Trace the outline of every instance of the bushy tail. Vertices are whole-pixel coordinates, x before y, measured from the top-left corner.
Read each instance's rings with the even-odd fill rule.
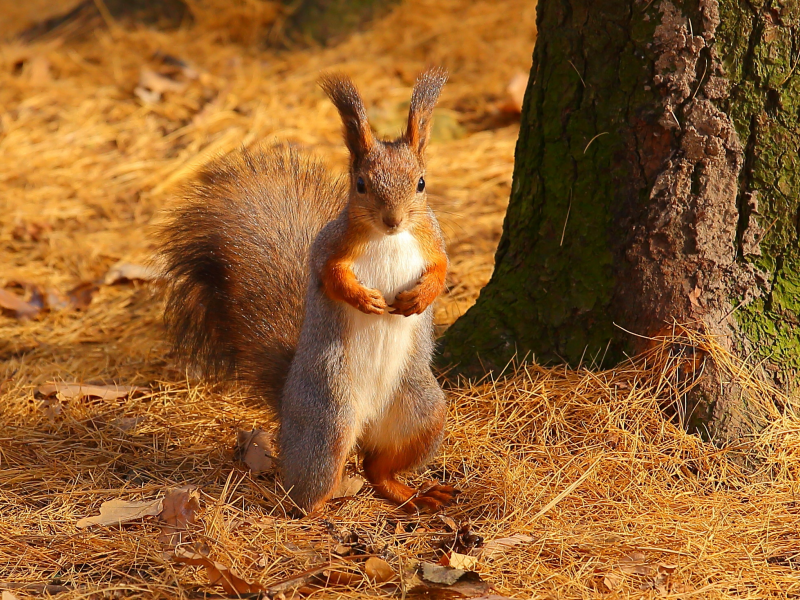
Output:
[[[209,376],[235,376],[276,407],[295,350],[303,317],[311,246],[318,232],[344,208],[346,193],[343,181],[332,178],[321,163],[303,157],[285,146],[251,153],[242,149],[206,167],[186,190],[184,204],[172,211],[160,234],[160,253],[169,282],[165,314],[165,322],[176,348]]]

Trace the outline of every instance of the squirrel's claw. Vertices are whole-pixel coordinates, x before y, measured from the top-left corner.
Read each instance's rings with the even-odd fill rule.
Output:
[[[354,307],[367,314],[375,314],[379,315],[384,313],[387,309],[387,304],[383,296],[379,290],[365,288],[362,294],[358,297]]]
[[[424,488],[402,505],[403,510],[410,513],[421,512],[435,512],[451,504],[460,491],[452,486],[438,484],[434,484],[426,488]]]

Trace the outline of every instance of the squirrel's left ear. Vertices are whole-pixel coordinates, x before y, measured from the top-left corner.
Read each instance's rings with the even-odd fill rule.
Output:
[[[404,140],[420,155],[424,152],[429,140],[432,124],[432,113],[442,88],[447,80],[447,71],[440,67],[435,67],[424,72],[418,77],[413,90],[409,113],[407,129]]]

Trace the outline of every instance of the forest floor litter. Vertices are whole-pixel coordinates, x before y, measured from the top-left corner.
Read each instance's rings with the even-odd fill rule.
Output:
[[[462,490],[455,504],[437,515],[408,516],[374,496],[352,460],[341,489],[319,514],[300,519],[288,517],[289,501],[274,472],[273,424],[263,406],[230,386],[199,381],[170,354],[160,321],[159,277],[150,265],[153,227],[197,166],[238,147],[283,142],[322,156],[337,171],[347,168],[338,116],[315,83],[321,72],[340,68],[359,84],[376,130],[388,136],[400,132],[415,75],[431,63],[447,66],[452,76],[442,96],[427,169],[429,190],[447,238],[451,264],[447,290],[435,309],[440,332],[472,305],[490,276],[510,189],[519,117],[509,110],[509,91],[529,69],[535,35],[535,4],[522,0],[406,0],[361,31],[330,47],[278,51],[241,43],[256,38],[269,19],[240,18],[259,1],[217,3],[217,22],[206,12],[192,25],[165,32],[110,21],[87,32],[66,25],[29,44],[8,38],[0,44],[0,361],[0,585],[4,600],[54,593],[61,598],[178,598],[234,596],[489,598],[800,598],[800,422],[796,404],[762,383],[755,366],[735,362],[714,340],[678,326],[643,355],[613,369],[543,367],[522,359],[494,380],[452,383],[445,444],[425,471],[407,477],[416,485],[439,479]],[[714,362],[720,377],[735,379],[752,401],[771,407],[773,418],[760,435],[723,449],[685,432],[668,415],[680,411],[693,370]]]

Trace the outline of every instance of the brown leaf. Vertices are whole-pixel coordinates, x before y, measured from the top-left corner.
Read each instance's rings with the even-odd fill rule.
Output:
[[[91,303],[94,294],[99,288],[94,282],[82,282],[66,293],[73,307],[80,310],[85,310]]]
[[[370,557],[365,564],[365,572],[367,577],[376,583],[383,583],[391,580],[395,577],[395,573],[389,564],[385,561],[377,557]]]
[[[150,266],[124,262],[120,261],[111,267],[104,277],[104,285],[110,285],[133,281],[152,281],[158,279],[160,275],[157,269]]]
[[[193,486],[183,486],[168,491],[163,500],[163,508],[159,516],[160,520],[165,524],[162,528],[162,532],[158,539],[164,544],[173,546],[183,542],[182,537],[189,526],[196,523],[196,512],[200,510],[199,491]]]
[[[698,301],[702,291],[698,286],[694,286],[696,287],[690,292],[689,291],[688,297],[691,303],[695,307],[700,308],[701,306]]]
[[[517,546],[527,544],[533,542],[534,538],[528,535],[522,534],[515,534],[505,538],[496,539],[487,542],[481,550],[481,555],[489,558],[506,552]]]
[[[149,389],[137,386],[96,385],[73,383],[49,383],[39,387],[38,392],[45,396],[49,396],[56,393],[62,398],[67,399],[74,399],[84,397],[95,397],[104,400],[110,400],[122,398],[130,394],[138,392],[145,393],[150,391]]]
[[[85,528],[94,525],[113,525],[120,524],[150,516],[157,516],[162,510],[162,499],[147,501],[127,501],[119,499],[114,499],[102,503],[99,515],[83,518],[78,521],[76,525],[79,528]]]
[[[146,103],[155,103],[161,100],[163,92],[180,92],[185,89],[186,84],[175,81],[146,67],[141,67],[139,82],[133,92]]]
[[[609,573],[604,576],[602,582],[608,592],[613,591],[619,588],[623,580],[623,577],[617,573]]]
[[[0,289],[0,308],[5,312],[9,313],[16,318],[24,320],[36,317],[40,312],[40,308],[24,300],[15,294],[4,289]]]
[[[358,476],[344,476],[341,481],[337,489],[331,498],[338,498],[355,496],[361,489],[366,481]]]
[[[444,515],[439,515],[440,520],[442,520],[445,525],[449,528],[449,530],[454,532],[458,530],[458,527],[455,521],[451,517]]]
[[[274,436],[273,432],[269,432],[259,429],[254,429],[249,432],[242,430],[237,430],[237,449],[235,454],[235,458],[245,463],[251,470],[255,474],[271,470],[274,465],[274,458],[271,451],[273,443]]]
[[[63,407],[59,399],[57,398],[46,398],[39,403],[39,407],[43,412],[46,417],[51,424],[55,423],[56,418],[62,413]]]
[[[442,566],[431,563],[424,562],[422,565],[422,576],[423,580],[433,583],[450,586],[457,582],[466,572],[465,570]]]
[[[477,566],[478,560],[475,556],[466,555],[455,552],[451,552],[449,556],[449,566],[456,569],[460,569],[465,571],[472,570]]]
[[[480,574],[473,572],[466,572],[456,581],[452,584],[441,584],[430,581],[415,574],[406,582],[409,589],[406,597],[411,598],[439,599],[466,598],[492,600],[507,600],[505,596],[498,595],[491,592],[491,586],[480,578]],[[443,566],[438,569],[445,569]]]
[[[647,563],[645,555],[640,552],[631,552],[630,554],[622,557],[619,562],[619,569],[624,573],[638,575],[650,576],[654,571],[653,566]]]
[[[190,548],[179,546],[175,551],[174,560],[179,563],[204,567],[208,578],[211,585],[221,585],[227,594],[236,595],[259,592],[265,590],[259,583],[249,583],[234,571],[221,563],[217,562]]]

